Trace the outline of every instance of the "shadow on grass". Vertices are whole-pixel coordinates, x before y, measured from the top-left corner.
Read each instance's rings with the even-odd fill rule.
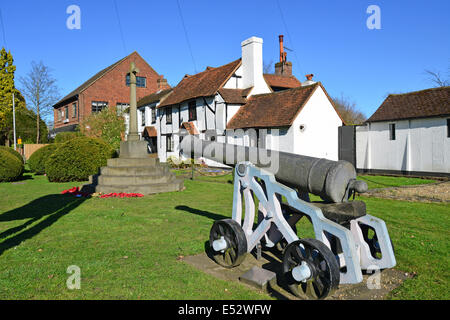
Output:
[[[8,221],[30,219],[21,225],[8,229],[0,234],[0,240],[9,238],[0,243],[0,256],[7,250],[18,245],[22,242],[33,237],[38,234],[44,229],[50,226],[63,216],[69,213],[87,199],[85,198],[77,198],[70,195],[63,195],[56,194],[45,196],[34,200],[23,206],[6,212],[0,215],[0,223]],[[30,225],[31,227],[27,229]]]
[[[197,209],[189,207],[190,206],[178,205],[180,206],[176,206],[175,209],[188,212],[191,213],[206,217],[213,220],[220,220],[229,218],[229,217],[222,215],[214,213],[207,211]]]

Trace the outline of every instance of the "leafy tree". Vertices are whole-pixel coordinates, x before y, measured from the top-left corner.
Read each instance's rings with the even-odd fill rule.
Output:
[[[118,116],[114,108],[106,108],[101,111],[97,113],[93,113],[82,121],[80,125],[80,132],[86,136],[90,137],[99,138],[106,142],[108,144],[115,150],[120,149],[120,142],[122,141],[122,137],[125,131],[125,124],[123,116]]]
[[[36,126],[37,116],[34,112],[25,108],[16,109],[15,115],[16,125],[16,137],[22,139],[23,143],[35,143],[37,140],[36,134],[37,134]],[[7,126],[4,131],[5,136],[4,137],[5,141],[13,142],[13,124],[12,113],[8,113],[7,118]],[[48,130],[45,123],[42,119],[39,119],[40,128],[39,133],[40,134],[39,141],[44,143],[48,141]]]
[[[56,85],[56,81],[52,76],[49,68],[41,61],[37,63],[33,60],[31,64],[31,69],[25,77],[20,77],[21,87],[22,85],[22,91],[30,103],[29,107],[37,114],[36,123],[36,143],[39,143],[40,139],[40,122],[41,118],[51,114],[53,111],[52,107],[59,99],[59,91]]]
[[[341,97],[332,99],[336,108],[343,119],[346,125],[351,125],[362,124],[366,119],[365,115],[361,112],[357,110],[355,103],[350,101],[349,99],[341,95]]]
[[[8,134],[12,127],[12,114],[13,106],[12,97],[14,92],[15,109],[18,112],[26,110],[25,104],[25,100],[21,93],[15,88],[14,75],[16,68],[14,64],[13,56],[3,48],[0,51],[0,142],[4,143]]]

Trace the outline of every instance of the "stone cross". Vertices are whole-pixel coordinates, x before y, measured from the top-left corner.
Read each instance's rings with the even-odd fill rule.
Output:
[[[127,136],[127,141],[136,141],[140,140],[138,131],[137,114],[136,88],[136,74],[140,71],[136,67],[134,62],[131,61],[129,75],[130,73],[130,115],[129,128],[129,132]]]

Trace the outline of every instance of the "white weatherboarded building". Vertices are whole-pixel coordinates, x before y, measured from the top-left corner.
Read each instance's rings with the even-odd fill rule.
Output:
[[[367,121],[365,125],[356,127],[356,161],[358,170],[363,172],[407,174],[418,175],[437,175],[450,176],[450,87],[441,87],[403,94],[395,94],[389,95],[379,108]]]
[[[276,73],[272,75],[263,75],[262,47],[263,39],[252,37],[241,43],[242,55],[240,59],[219,67],[207,67],[204,71],[194,75],[186,75],[174,88],[148,96],[138,102],[138,119],[141,125],[140,129],[146,139],[155,142],[159,160],[165,162],[171,156],[180,157],[179,145],[182,133],[194,134],[203,139],[217,139],[217,141],[258,147],[336,160],[338,159],[338,129],[343,123],[332,102],[321,83],[312,82],[310,77],[302,84],[291,74],[292,64],[286,61],[286,54],[281,54],[280,62],[276,64]],[[206,163],[213,166],[218,164],[206,160]]]

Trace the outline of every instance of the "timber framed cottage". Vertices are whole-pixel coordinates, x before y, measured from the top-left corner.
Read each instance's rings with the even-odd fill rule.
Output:
[[[176,87],[147,96],[138,101],[138,124],[143,137],[149,141],[149,151],[157,152],[160,161],[165,162],[170,157],[181,158],[179,146],[184,134],[198,135],[202,139],[259,147],[338,160],[338,129],[343,123],[332,102],[321,83],[312,82],[312,75],[307,76],[308,80],[302,83],[292,74],[292,63],[287,61],[282,44],[282,36],[280,36],[280,61],[275,66],[275,74],[263,74],[263,40],[255,36],[241,42],[242,57],[219,67],[208,67],[202,72],[192,75],[186,75]],[[208,165],[219,165],[206,159]]]

